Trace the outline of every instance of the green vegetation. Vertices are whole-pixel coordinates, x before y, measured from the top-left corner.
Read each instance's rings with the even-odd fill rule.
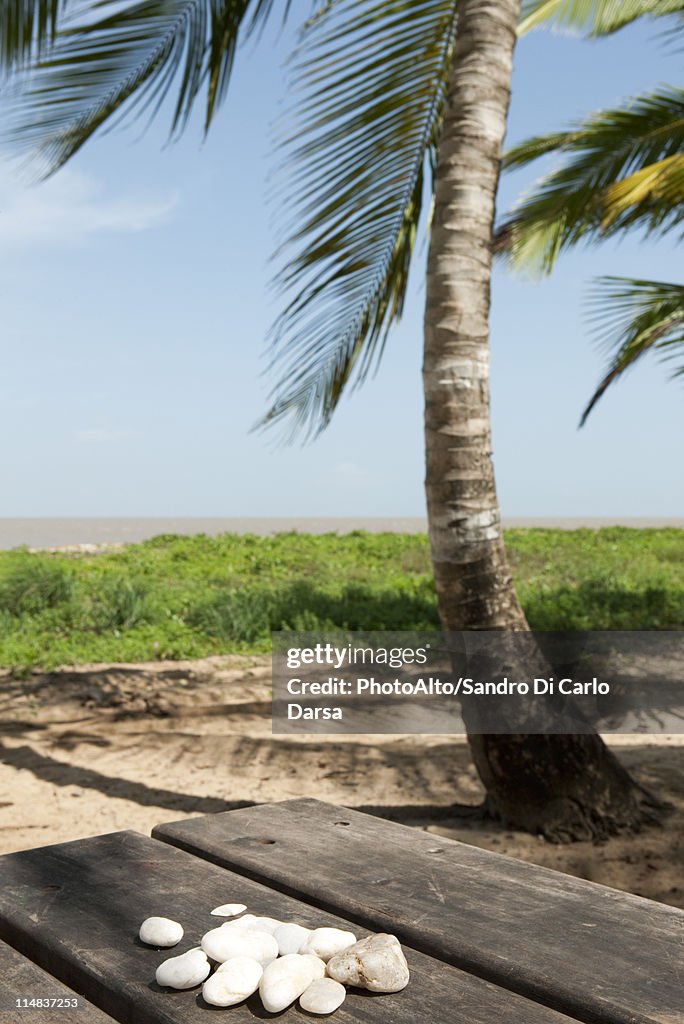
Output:
[[[270,630],[279,628],[430,629],[438,625],[427,538],[423,535],[354,533],[341,536],[290,533],[271,537],[224,535],[219,538],[162,536],[141,544],[97,554],[33,554],[23,550],[0,553],[0,664],[18,670],[88,662],[197,657],[226,652],[261,653],[270,650]],[[613,528],[598,531],[510,530],[506,536],[519,594],[533,629],[684,629],[684,531]]]

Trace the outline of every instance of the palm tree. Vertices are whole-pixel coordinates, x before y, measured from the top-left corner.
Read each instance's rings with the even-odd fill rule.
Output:
[[[14,0],[1,0],[0,5],[0,67],[6,71],[28,66],[42,55],[55,38],[62,5],[59,0],[29,0],[25,4]]]
[[[546,155],[560,156],[562,163],[508,215],[498,232],[496,244],[514,266],[550,274],[560,253],[577,244],[609,238],[637,229],[655,238],[680,228],[684,215],[684,89],[669,87],[635,98],[618,109],[603,110],[566,130],[529,139],[504,154],[505,168],[523,167]],[[592,294],[592,323],[609,357],[606,368],[580,419],[582,426],[600,398],[623,373],[650,351],[675,364],[674,376],[684,375],[684,288],[682,284],[630,278],[605,277],[598,280]],[[656,0],[649,12],[653,17],[674,16],[673,30],[681,34],[684,24],[683,0]],[[593,23],[593,33],[619,30],[631,14],[628,3],[609,11],[614,20]],[[576,26],[589,20],[592,11],[565,10],[565,20]],[[535,23],[534,11],[527,22],[530,27]]]
[[[315,8],[302,28],[289,133],[284,144],[288,176],[283,201],[295,224],[284,247],[279,282],[287,298],[273,336],[273,361],[280,380],[265,421],[314,434],[326,426],[346,388],[359,384],[378,363],[390,329],[401,313],[425,196],[434,196],[428,260],[424,358],[426,474],[430,537],[441,619],[446,629],[527,629],[506,559],[491,458],[488,371],[490,285],[494,212],[519,10],[518,0],[329,0]],[[201,94],[204,98],[206,129],[225,95],[238,37],[259,27],[274,11],[272,0],[143,0],[123,8],[117,1],[103,7],[104,17],[64,25],[34,64],[14,105],[13,138],[38,150],[49,172],[61,166],[106,122],[126,111],[153,110],[177,83],[172,132],[182,129]],[[470,737],[474,758],[487,789],[490,810],[511,822],[556,838],[586,838],[640,825],[648,813],[648,801],[597,736],[476,736]]]

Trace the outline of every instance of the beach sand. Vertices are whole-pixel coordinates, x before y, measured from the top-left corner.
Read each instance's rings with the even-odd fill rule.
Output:
[[[672,805],[663,827],[647,829],[636,837],[617,837],[599,846],[583,842],[561,847],[534,836],[463,817],[448,809],[455,803],[476,805],[484,796],[463,736],[272,736],[270,714],[270,658],[217,657],[200,661],[111,666],[87,666],[34,675],[22,681],[0,672],[0,852],[4,853],[122,829],[134,829],[147,834],[155,824],[229,809],[247,802],[270,802],[304,795],[388,816],[416,827],[684,908],[684,737],[626,736],[609,738],[619,757],[640,781]]]

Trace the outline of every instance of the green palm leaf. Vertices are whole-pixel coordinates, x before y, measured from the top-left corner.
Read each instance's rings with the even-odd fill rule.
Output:
[[[338,0],[303,33],[295,71],[296,106],[285,145],[287,185],[282,201],[294,224],[283,249],[285,266],[276,283],[290,298],[273,334],[273,365],[279,377],[265,423],[285,423],[291,429],[314,433],[327,425],[347,383],[358,385],[377,364],[390,326],[400,318],[424,195],[425,173],[434,160],[454,39],[458,0]]]
[[[602,343],[612,353],[606,372],[583,413],[580,426],[584,424],[595,405],[611,384],[648,352],[653,351],[665,359],[681,359],[681,363],[675,371],[674,376],[684,375],[684,286],[658,282],[612,277],[598,279],[593,299],[594,312],[592,318]]]
[[[56,31],[59,16],[64,4],[59,0],[0,0],[0,67],[7,72],[26,65],[42,53],[47,45],[52,41]]]
[[[201,91],[206,91],[205,125],[208,129],[215,111],[226,91],[240,30],[248,31],[264,21],[274,6],[274,0],[145,0],[122,7],[120,0],[101,0],[88,9],[91,18],[61,29],[48,53],[19,81],[11,106],[7,133],[12,141],[26,145],[41,156],[48,174],[60,167],[115,115],[138,115],[151,106],[155,111],[170,91],[177,89],[171,131],[183,129]]]
[[[684,204],[684,153],[674,153],[663,159],[639,169],[606,189],[604,195],[604,211],[603,224],[608,225],[615,221],[620,215],[640,204],[649,203],[654,210],[658,205],[674,207]]]
[[[623,109],[599,112],[571,131],[530,139],[509,151],[504,158],[505,168],[521,167],[543,155],[556,154],[566,158],[559,168],[548,174],[505,220],[497,235],[497,248],[506,252],[514,264],[550,271],[560,251],[583,240],[612,235],[637,226],[653,233],[665,233],[682,223],[684,207],[680,201],[684,187],[684,90],[671,88],[639,98]]]
[[[523,0],[519,33],[523,34],[538,26],[551,22],[573,28],[580,28],[595,36],[609,34],[616,31],[640,17],[659,17],[671,15],[681,16],[684,6],[683,0]]]

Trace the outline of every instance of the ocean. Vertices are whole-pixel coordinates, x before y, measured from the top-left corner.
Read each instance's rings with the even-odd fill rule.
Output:
[[[426,530],[425,517],[360,517],[116,517],[0,518],[0,550],[17,547],[44,548],[138,542],[165,533],[190,535],[200,533],[215,535],[227,532],[250,533],[265,535],[294,530],[307,533],[347,532],[358,529],[374,532],[422,532]],[[657,527],[672,526],[684,528],[684,518],[670,517],[631,518],[619,517],[504,517],[504,525],[508,527],[552,527],[565,529],[588,528],[616,525],[636,527]]]

